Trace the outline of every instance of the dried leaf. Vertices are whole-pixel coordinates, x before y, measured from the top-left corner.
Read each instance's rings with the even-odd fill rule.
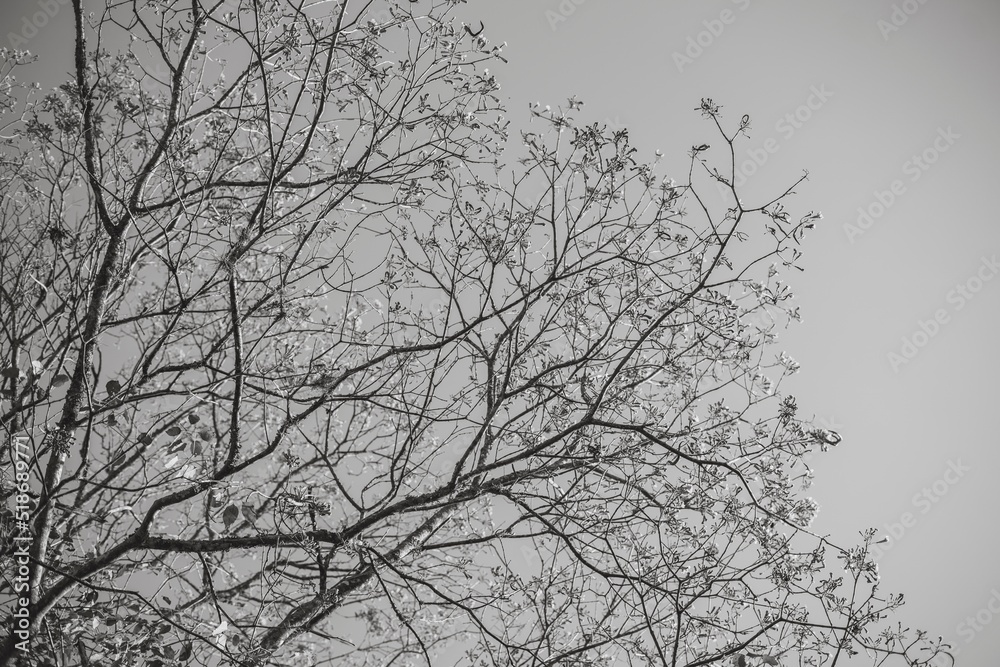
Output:
[[[177,657],[178,661],[185,662],[191,658],[193,650],[193,646],[191,641],[186,641],[183,646]]]
[[[229,529],[233,523],[237,520],[240,514],[240,508],[233,504],[226,507],[223,513],[223,521],[227,529]]]

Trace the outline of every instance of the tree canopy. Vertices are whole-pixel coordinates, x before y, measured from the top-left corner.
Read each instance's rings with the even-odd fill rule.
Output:
[[[6,437],[1,598],[11,613],[1,664],[72,665],[835,665],[861,654],[873,664],[937,665],[948,649],[890,620],[903,598],[880,593],[868,530],[856,546],[840,547],[809,529],[818,507],[807,495],[812,452],[838,443],[841,436],[803,419],[782,383],[799,365],[775,346],[776,332],[799,315],[784,277],[800,267],[802,237],[822,216],[785,208],[795,184],[766,202],[744,203],[733,184],[734,148],[751,121],[728,122],[712,99],[700,101],[713,145],[697,142],[674,179],[630,144],[628,131],[587,123],[581,101],[528,109],[526,130],[511,131],[494,73],[504,56],[479,25],[465,26],[452,15],[456,2],[107,1],[92,14],[74,0],[74,57],[67,82],[47,93],[17,78],[30,54],[3,51],[0,364],[4,369],[0,420]]]

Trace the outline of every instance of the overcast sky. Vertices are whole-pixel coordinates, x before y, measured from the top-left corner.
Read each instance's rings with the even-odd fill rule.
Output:
[[[897,536],[879,560],[885,590],[904,592],[908,601],[903,621],[949,638],[961,650],[959,665],[993,665],[1000,650],[1000,612],[1000,549],[1000,529],[993,514],[1000,506],[1000,457],[997,432],[1000,310],[1000,230],[996,202],[1000,132],[997,125],[1000,4],[994,0],[796,2],[792,0],[639,1],[583,0],[471,0],[463,9],[471,22],[482,17],[492,42],[505,42],[509,65],[497,71],[515,118],[530,100],[557,106],[574,94],[586,101],[580,119],[625,125],[640,151],[662,150],[679,166],[690,146],[715,140],[712,128],[693,110],[703,96],[716,100],[733,126],[747,112],[754,128],[741,153],[747,203],[775,193],[808,169],[811,177],[788,204],[797,214],[818,208],[825,217],[806,243],[805,272],[790,278],[805,320],[785,333],[779,345],[803,365],[791,386],[804,414],[814,414],[845,435],[842,445],[814,461],[818,479],[810,493],[822,506],[814,528],[846,544],[868,525]]]
[[[948,637],[960,650],[959,665],[994,665],[1000,650],[1000,612],[1000,584],[998,523],[992,515],[1000,505],[996,378],[1000,372],[997,336],[1000,319],[1000,233],[995,204],[1000,132],[997,125],[1000,3],[995,0],[841,0],[834,2],[731,0],[672,2],[652,0],[470,0],[458,10],[471,24],[483,19],[490,42],[504,43],[509,64],[496,69],[515,124],[526,120],[529,100],[558,107],[574,94],[586,102],[577,119],[627,127],[643,158],[659,148],[679,171],[691,146],[718,140],[711,126],[694,110],[703,96],[715,99],[732,125],[749,113],[753,128],[740,153],[747,203],[778,193],[808,168],[811,177],[788,204],[795,215],[817,208],[825,217],[806,242],[805,272],[790,278],[805,321],[785,332],[779,345],[803,366],[788,388],[797,395],[801,412],[843,433],[843,444],[813,461],[818,479],[810,493],[822,506],[814,528],[845,545],[870,525],[893,538],[879,561],[885,590],[906,593],[905,622]],[[39,0],[3,0],[0,11],[5,46],[11,46],[11,33],[25,36],[49,82],[68,69],[69,10],[28,27],[42,9]]]

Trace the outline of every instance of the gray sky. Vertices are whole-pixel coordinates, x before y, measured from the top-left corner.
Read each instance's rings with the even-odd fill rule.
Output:
[[[739,153],[746,164],[743,200],[751,204],[789,185],[807,168],[811,175],[788,204],[796,215],[817,208],[825,217],[806,241],[805,273],[790,276],[805,322],[786,331],[778,345],[803,365],[787,389],[796,393],[801,411],[845,435],[842,445],[814,461],[818,479],[810,493],[823,508],[813,528],[847,544],[866,526],[897,534],[879,561],[885,590],[905,592],[908,602],[902,621],[946,636],[960,649],[959,665],[993,665],[1000,648],[1000,611],[999,529],[988,513],[1000,506],[1000,485],[993,481],[1000,464],[995,421],[1000,354],[995,343],[1000,313],[1000,231],[994,205],[1000,132],[997,128],[1000,3],[989,0],[840,0],[836,3],[748,0],[666,2],[650,0],[469,0],[459,14],[475,25],[481,18],[492,43],[505,42],[509,65],[496,69],[516,125],[526,121],[529,100],[558,107],[575,94],[586,103],[577,120],[627,126],[644,159],[660,148],[679,176],[689,147],[718,140],[711,126],[694,110],[703,96],[715,99],[733,126],[745,112],[752,117],[751,136]],[[0,9],[3,46],[11,46],[11,33],[24,35],[50,81],[69,66],[69,0],[4,0]],[[47,2],[54,19],[39,19]],[[859,208],[871,216],[859,224]]]
[[[997,125],[1000,4],[986,0],[795,2],[791,0],[726,0],[677,2],[589,0],[470,0],[464,12],[487,23],[486,35],[495,43],[505,42],[509,65],[497,71],[515,118],[530,100],[557,106],[574,93],[586,102],[579,119],[623,125],[647,158],[658,148],[678,167],[690,146],[718,139],[694,109],[702,97],[714,98],[734,126],[745,112],[752,117],[751,137],[740,154],[747,164],[744,201],[752,203],[790,184],[807,168],[811,177],[788,203],[798,214],[817,208],[825,217],[806,241],[805,273],[788,277],[802,307],[803,323],[786,331],[779,344],[804,367],[790,385],[804,415],[813,414],[846,436],[840,447],[814,460],[816,483],[809,493],[822,505],[814,528],[846,544],[868,526],[898,535],[879,560],[884,590],[906,593],[904,622],[946,636],[960,649],[959,665],[995,665],[1000,639],[1000,607],[1000,534],[989,512],[1000,506],[1000,486],[994,481],[1000,462],[995,414],[1000,356],[996,343],[1000,311],[1000,233],[994,200],[1000,137]],[[858,224],[861,207],[872,219]]]

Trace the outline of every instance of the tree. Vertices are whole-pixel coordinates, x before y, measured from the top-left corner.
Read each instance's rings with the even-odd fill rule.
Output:
[[[809,454],[840,439],[800,418],[780,382],[798,366],[773,348],[776,327],[798,316],[781,273],[798,267],[800,240],[820,215],[791,216],[784,204],[792,189],[761,205],[744,205],[732,184],[733,146],[750,120],[727,132],[717,104],[701,101],[723,145],[694,147],[681,185],[639,160],[626,132],[579,123],[580,101],[555,110],[533,106],[510,165],[499,158],[510,137],[497,82],[485,67],[503,56],[484,36],[455,22],[449,3],[150,2],[109,2],[93,16],[74,0],[75,50],[71,80],[45,96],[14,78],[27,53],[4,52],[2,292],[3,422],[10,466],[3,493],[15,501],[4,535],[4,604],[28,612],[30,632],[6,640],[3,665],[26,655],[37,665],[492,664],[662,664],[836,664],[861,651],[913,665],[931,665],[947,648],[882,622],[902,598],[879,595],[869,530],[858,547],[840,548],[807,529],[818,508],[797,488],[810,480]],[[724,171],[709,166],[709,154],[723,155]],[[705,196],[720,184],[729,203]]]

